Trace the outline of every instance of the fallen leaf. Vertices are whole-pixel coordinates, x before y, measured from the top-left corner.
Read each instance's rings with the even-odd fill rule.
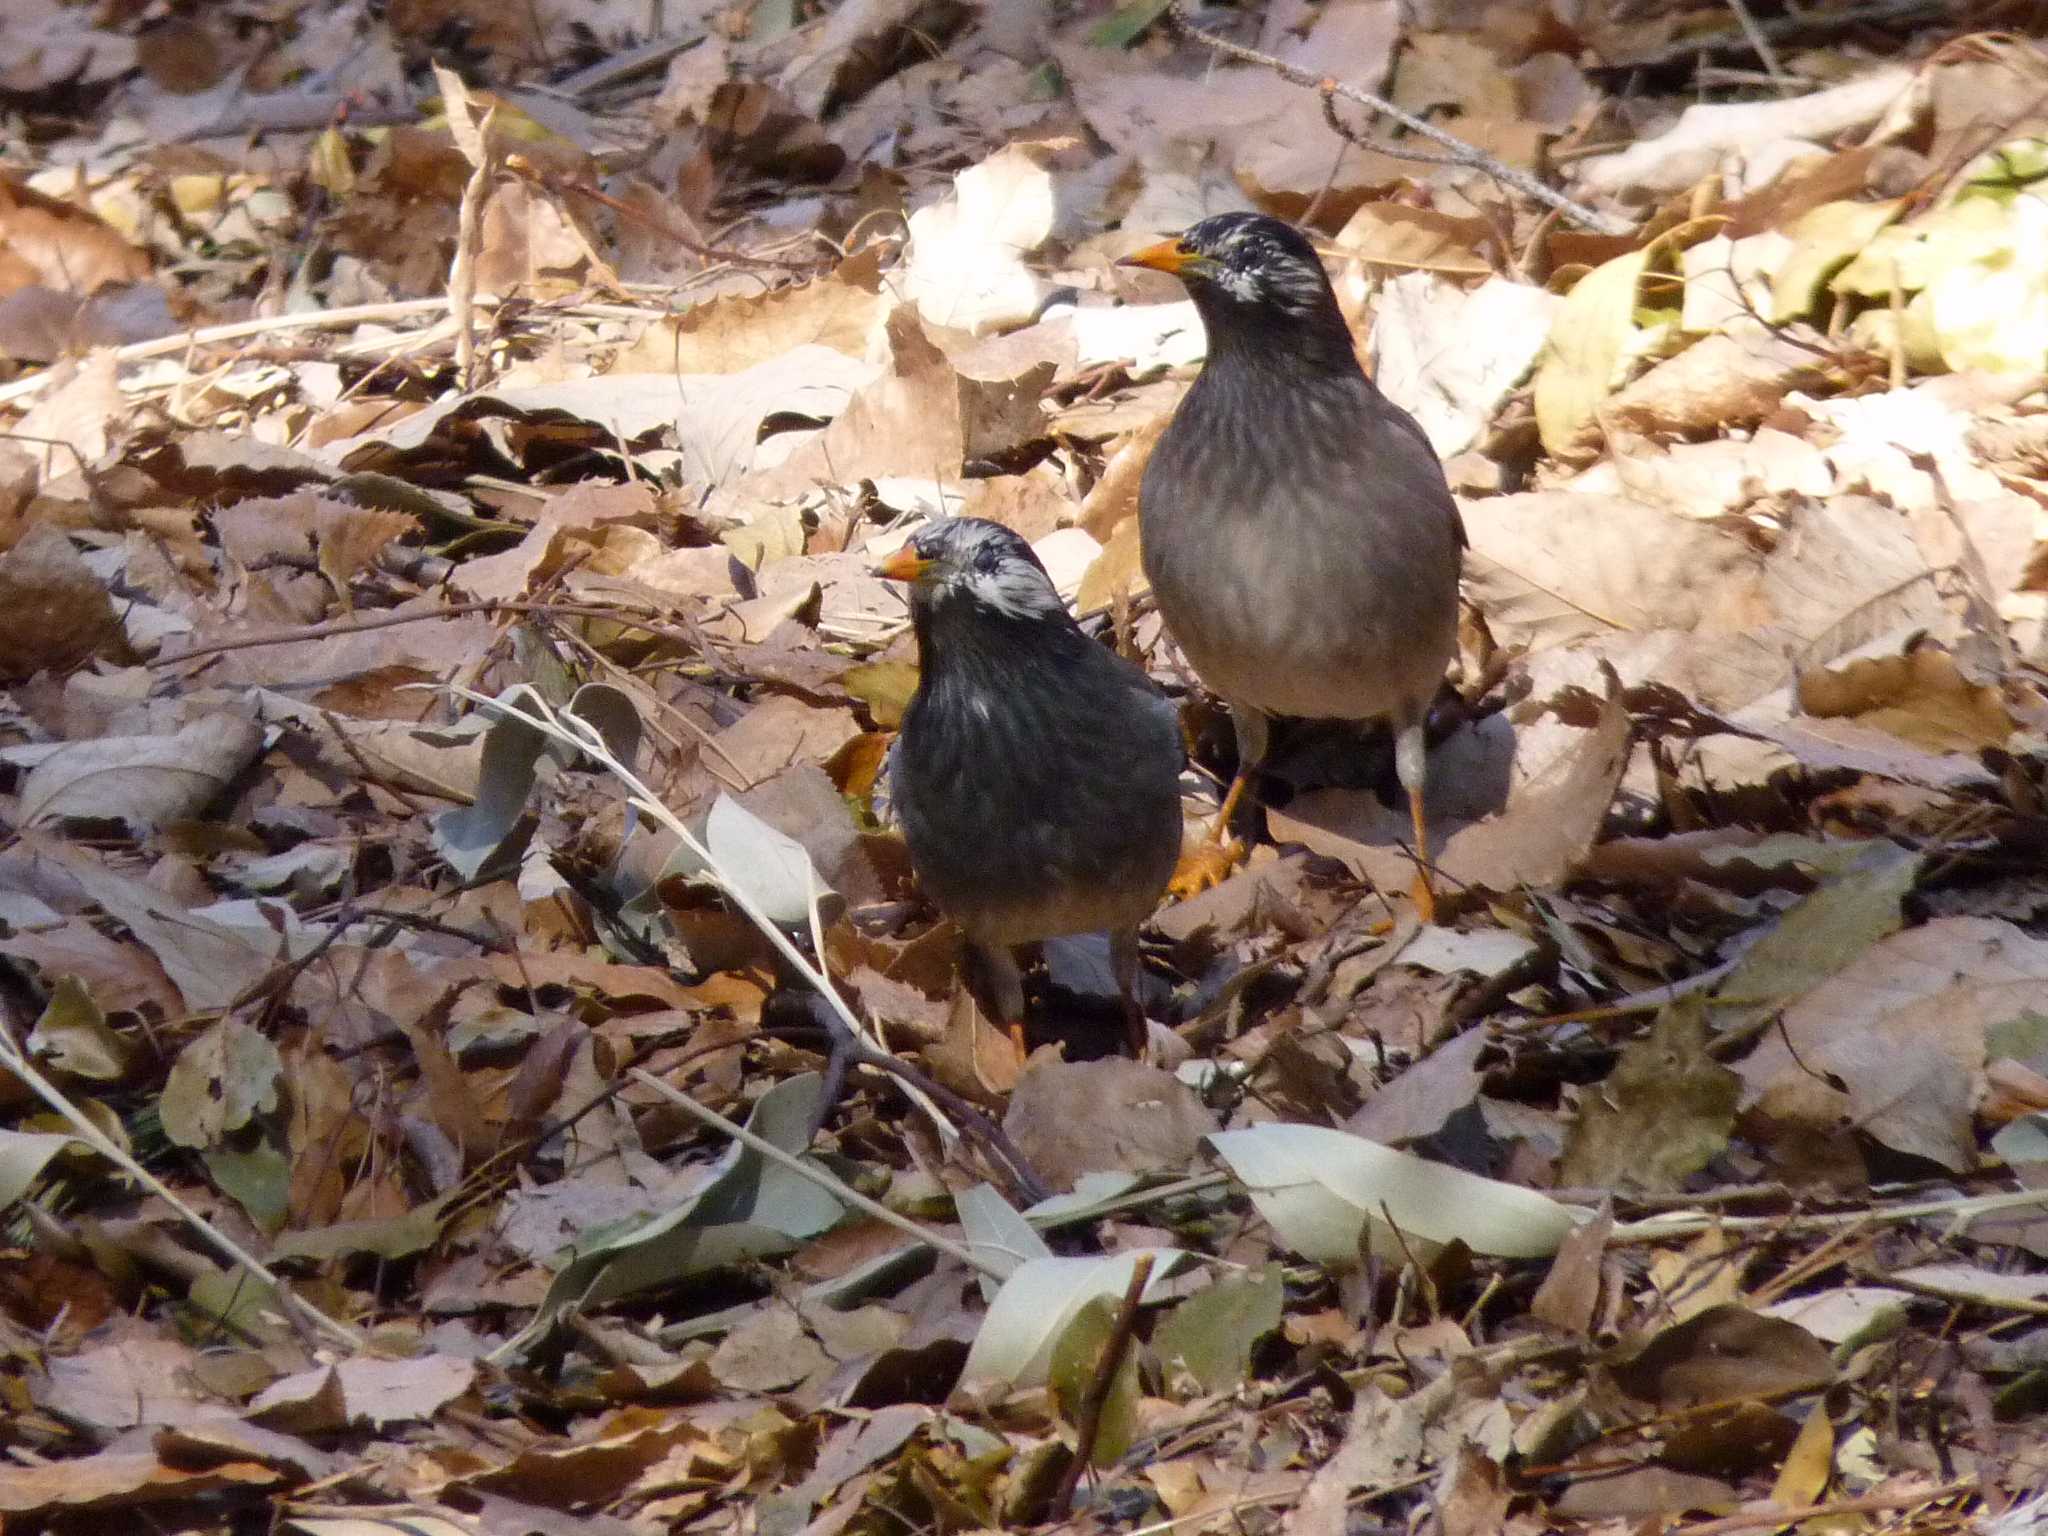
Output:
[[[139,834],[157,830],[169,821],[195,819],[254,761],[264,741],[263,727],[247,717],[214,714],[197,717],[172,734],[104,737],[70,743],[40,760],[21,787],[21,821],[28,826],[78,819],[120,821]]]
[[[1726,1150],[1743,1084],[1736,1073],[1711,1058],[1705,1001],[1696,995],[1665,1006],[1645,1037],[1627,1044],[1609,1077],[1582,1090],[1558,1168],[1559,1182],[1573,1188],[1620,1188],[1660,1192],[1680,1189],[1684,1180]]]
[[[1360,1264],[1368,1250],[1400,1258],[1417,1242],[1433,1246],[1459,1240],[1477,1252],[1522,1257],[1547,1257],[1584,1214],[1528,1189],[1486,1179],[1324,1127],[1276,1122],[1212,1135],[1211,1144],[1252,1196],[1254,1205],[1291,1248],[1317,1263],[1343,1270]]]

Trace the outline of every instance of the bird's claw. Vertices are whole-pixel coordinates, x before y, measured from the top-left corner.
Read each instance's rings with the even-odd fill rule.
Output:
[[[1241,841],[1233,840],[1226,843],[1205,840],[1183,850],[1178,864],[1168,884],[1168,893],[1178,900],[1188,900],[1220,884],[1246,858],[1247,850]]]

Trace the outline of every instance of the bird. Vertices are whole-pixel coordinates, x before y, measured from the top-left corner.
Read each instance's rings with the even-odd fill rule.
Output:
[[[1229,704],[1240,762],[1216,823],[1206,879],[1218,877],[1242,850],[1223,844],[1250,771],[1266,756],[1269,716],[1389,721],[1394,731],[1396,772],[1409,801],[1418,871],[1414,894],[1420,917],[1435,921],[1436,903],[1425,816],[1426,715],[1456,649],[1464,526],[1436,453],[1416,419],[1384,396],[1363,370],[1324,268],[1309,240],[1288,223],[1259,213],[1214,215],[1124,258],[1121,263],[1171,273],[1185,285],[1206,332],[1206,361],[1155,446],[1139,486],[1141,562],[1165,624],[1203,684]],[[1196,860],[1175,885],[1198,890],[1206,880]]]
[[[1106,931],[1131,1055],[1146,1057],[1149,1027],[1137,998],[1138,927],[1158,909],[1179,860],[1183,827],[1179,781],[1186,760],[1175,705],[1143,671],[1081,631],[1031,546],[1012,530],[983,518],[957,517],[931,522],[874,569],[879,576],[907,583],[921,676],[901,723],[889,788],[920,889],[965,934],[971,964],[997,1017],[1022,1046],[1025,1001],[1016,947],[1056,937]]]

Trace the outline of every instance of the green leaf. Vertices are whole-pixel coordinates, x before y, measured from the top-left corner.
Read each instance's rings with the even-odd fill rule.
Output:
[[[534,1320],[516,1342],[522,1346],[540,1336],[564,1307],[608,1301],[757,1258],[783,1253],[837,1223],[845,1209],[828,1190],[737,1143],[728,1149],[707,1184],[674,1209],[602,1241],[582,1246],[556,1276]],[[778,1082],[755,1104],[746,1127],[793,1156],[803,1153],[820,1104],[824,1079],[809,1072]]]
[[[259,1229],[269,1236],[281,1229],[288,1214],[291,1163],[283,1151],[266,1140],[248,1149],[216,1148],[205,1150],[201,1156],[216,1186],[240,1205]]]
[[[275,1045],[264,1035],[236,1018],[221,1020],[185,1047],[169,1072],[159,1104],[163,1130],[174,1143],[191,1148],[217,1147],[227,1134],[276,1109],[283,1063]]]
[[[1823,287],[1831,277],[1865,249],[1887,225],[1897,218],[1904,205],[1903,200],[1873,203],[1839,201],[1818,205],[1799,218],[1787,232],[1794,245],[1778,269],[1772,285],[1772,315],[1775,323],[1785,323],[1810,314],[1821,301]]]
[[[430,824],[438,852],[464,880],[476,880],[489,871],[504,869],[519,857],[533,826],[526,814],[541,757],[558,745],[541,730],[510,714],[500,714],[486,732],[475,797],[470,805],[441,813]],[[593,726],[613,756],[630,768],[637,753],[641,729],[637,711],[628,696],[607,684],[589,684],[578,690],[564,710]],[[496,702],[530,713],[541,712],[541,696],[524,682],[507,689]]]
[[[1086,34],[1088,45],[1104,48],[1126,48],[1146,31],[1167,10],[1168,0],[1127,0]]]
[[[1706,999],[1696,993],[1663,1008],[1648,1034],[1625,1047],[1609,1077],[1582,1092],[1559,1165],[1559,1183],[1576,1188],[1621,1188],[1657,1192],[1679,1189],[1684,1177],[1700,1169],[1726,1149],[1741,1093],[1741,1077],[1710,1057]]]
[[[1548,1257],[1586,1213],[1531,1190],[1480,1177],[1326,1127],[1277,1122],[1210,1135],[1209,1142],[1247,1189],[1257,1209],[1289,1247],[1317,1263],[1337,1269],[1357,1267],[1368,1250],[1392,1260],[1461,1240],[1474,1251],[1504,1257]]]
[[[62,976],[52,990],[49,1001],[27,1038],[30,1055],[57,1071],[95,1081],[110,1082],[125,1077],[135,1058],[132,1044],[108,1025],[103,1013],[76,977]]]
[[[2048,178],[2048,138],[2036,136],[2012,141],[1988,152],[1968,169],[1955,199],[1986,198],[2008,204],[2025,190]]]
[[[1917,881],[1924,860],[1917,854],[1887,842],[1872,844],[1846,871],[1814,890],[1786,912],[1743,956],[1715,990],[1716,1009],[1742,1009],[1739,1018],[1717,1017],[1722,1028],[1738,1027],[1784,1006],[1838,972],[1902,924],[1901,902]]]
[[[1957,208],[1999,208],[2003,223],[1998,242],[1979,251],[1971,260],[1954,263],[1932,277],[1922,295],[1927,320],[1944,363],[1952,370],[2031,375],[2048,367],[2048,248],[2048,202],[2029,194],[2002,206],[1987,202],[1964,203]]]
[[[1087,1396],[1105,1351],[1111,1344],[1119,1302],[1099,1295],[1085,1304],[1065,1326],[1053,1350],[1049,1367],[1049,1381],[1063,1418],[1078,1429]],[[1090,1464],[1102,1468],[1113,1464],[1127,1451],[1135,1438],[1139,1384],[1135,1348],[1127,1344],[1099,1411]]]
[[[990,1184],[982,1183],[956,1196],[956,1211],[966,1243],[982,1258],[1001,1271],[999,1276],[980,1276],[985,1299],[992,1301],[1002,1279],[1006,1279],[1018,1267],[1031,1259],[1052,1257],[1052,1251],[1036,1231]]]
[[[1169,1380],[1176,1369],[1189,1375],[1203,1394],[1228,1393],[1246,1381],[1255,1345],[1281,1325],[1284,1297],[1280,1265],[1268,1264],[1253,1272],[1225,1276],[1180,1304],[1159,1324],[1152,1337],[1152,1350],[1168,1370]]]
[[[985,1382],[1005,1386],[1033,1386],[1045,1382],[1054,1347],[1070,1322],[1089,1302],[1106,1297],[1113,1303],[1124,1295],[1141,1254],[1150,1251],[1157,1261],[1146,1293],[1149,1298],[1169,1273],[1192,1257],[1174,1249],[1133,1250],[1105,1256],[1036,1258],[1020,1266],[1002,1286],[981,1325],[962,1370],[962,1382]]]
[[[1995,202],[1979,200],[1934,210],[1907,223],[1885,228],[1834,278],[1830,286],[1837,292],[1865,298],[1883,298],[1897,291],[1916,293],[1955,269],[1965,269],[2011,245],[2013,234],[2008,210]]]
[[[1657,248],[1653,245],[1608,260],[1579,279],[1557,312],[1534,377],[1534,404],[1541,440],[1553,455],[1569,454],[1617,384],[1627,359],[1634,356],[1639,342],[1635,320],[1638,286]]]
[[[321,1261],[365,1253],[388,1259],[401,1259],[429,1247],[439,1236],[445,1220],[444,1205],[454,1197],[450,1194],[392,1218],[334,1223],[323,1228],[287,1233],[275,1239],[271,1249],[272,1260],[300,1258]]]

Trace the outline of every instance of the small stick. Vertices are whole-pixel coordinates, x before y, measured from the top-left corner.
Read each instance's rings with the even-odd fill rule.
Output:
[[[1148,1252],[1139,1256],[1090,1381],[1076,1422],[1076,1448],[1050,1504],[1056,1516],[1068,1511],[1084,1470],[1089,1466],[1100,1431],[1102,1414],[1133,1336],[1138,1312],[1153,1269],[1154,1255]]]

